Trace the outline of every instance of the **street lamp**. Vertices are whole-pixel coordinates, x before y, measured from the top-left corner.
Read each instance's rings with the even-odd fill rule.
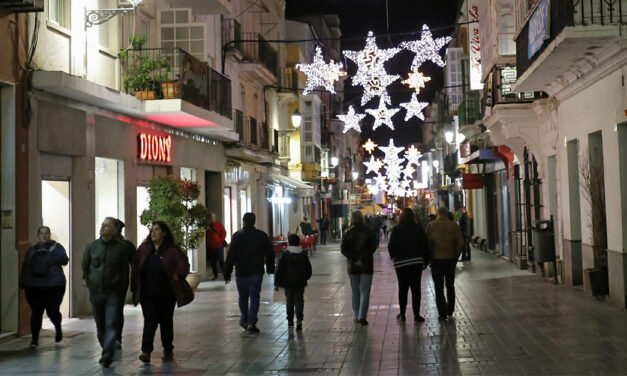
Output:
[[[439,166],[439,160],[435,159],[437,160],[433,160],[432,164],[435,169],[437,170]]]
[[[357,171],[353,171],[352,174],[353,181],[357,180],[359,176],[359,173]]]
[[[446,142],[450,144],[453,142],[454,134],[454,132],[450,130],[449,130],[444,133],[445,138]]]
[[[331,163],[332,167],[337,167],[339,162],[339,161],[338,157],[334,156],[332,156],[331,159]]]
[[[297,109],[292,113],[291,117],[291,121],[294,128],[297,129],[301,124],[302,119],[302,115]]]
[[[130,6],[115,8],[117,9],[109,9],[85,10],[85,30],[95,25],[99,25],[105,23],[114,17],[120,14],[125,14],[136,9],[140,4],[144,0],[125,0]]]

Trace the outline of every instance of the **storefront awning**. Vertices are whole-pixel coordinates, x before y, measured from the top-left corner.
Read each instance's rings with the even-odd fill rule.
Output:
[[[313,196],[314,192],[314,187],[309,184],[297,180],[284,175],[270,174],[266,179],[271,183],[278,184],[282,186],[287,188],[296,190],[300,196],[306,197],[309,196]]]
[[[500,145],[500,146],[482,149],[476,151],[471,154],[467,157],[461,160],[462,164],[471,164],[486,163],[498,161],[503,161],[509,176],[510,170],[513,176],[513,170],[514,156],[512,151],[508,147],[504,145]]]

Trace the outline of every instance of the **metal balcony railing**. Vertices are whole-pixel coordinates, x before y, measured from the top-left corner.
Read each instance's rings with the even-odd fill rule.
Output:
[[[516,82],[517,76],[517,70],[515,66],[496,66],[489,76],[489,83],[485,87],[481,102],[482,113],[485,114],[485,110],[488,106],[490,108],[500,104],[523,103],[533,102],[536,99],[546,97],[546,94],[542,92],[512,92],[512,85]]]
[[[235,131],[238,133],[239,137],[239,141],[243,142],[244,138],[244,119],[243,112],[239,110],[236,109],[233,116],[235,125]]]
[[[244,117],[243,132],[243,137],[241,140],[244,144],[253,145],[258,145],[258,124],[256,119],[252,117]]]
[[[285,158],[289,159],[290,157],[290,138],[288,134],[279,134],[279,132],[277,132],[278,136],[278,144],[277,142],[279,157],[281,158]]]
[[[121,74],[124,91],[141,99],[180,99],[232,119],[231,96],[231,81],[227,78],[190,54],[179,48],[152,48],[150,49],[130,49],[120,53]]]
[[[516,65],[520,76],[525,72],[551,41],[561,33],[564,28],[570,26],[624,24],[627,20],[627,0],[551,0],[549,6],[550,30],[549,39],[543,42],[543,46],[529,60],[528,56],[528,33],[530,20],[528,20],[516,39]]]
[[[237,20],[233,19],[222,19],[222,43],[225,44],[231,42],[226,50],[231,49],[236,50],[243,54],[242,37],[242,29],[241,25]]]
[[[261,64],[266,68],[276,77],[278,77],[278,56],[276,51],[259,33],[242,33],[241,36],[243,41],[242,43],[244,58],[247,61]]]
[[[283,69],[283,73],[281,77],[281,85],[280,85],[283,90],[290,91],[297,95],[298,94],[299,86],[298,73],[296,69],[292,67],[287,67]]]

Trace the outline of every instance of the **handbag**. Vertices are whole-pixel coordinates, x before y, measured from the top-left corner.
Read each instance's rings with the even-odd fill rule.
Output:
[[[179,308],[186,305],[190,303],[194,300],[194,294],[193,290],[187,281],[184,279],[179,278],[178,280],[172,280],[172,285],[177,304]]]

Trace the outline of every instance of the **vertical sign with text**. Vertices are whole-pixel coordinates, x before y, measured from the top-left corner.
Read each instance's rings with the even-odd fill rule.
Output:
[[[481,59],[480,30],[479,25],[479,0],[467,0],[467,14],[469,23],[468,42],[469,63],[470,77],[470,90],[480,90],[484,87],[481,81],[482,72]]]

